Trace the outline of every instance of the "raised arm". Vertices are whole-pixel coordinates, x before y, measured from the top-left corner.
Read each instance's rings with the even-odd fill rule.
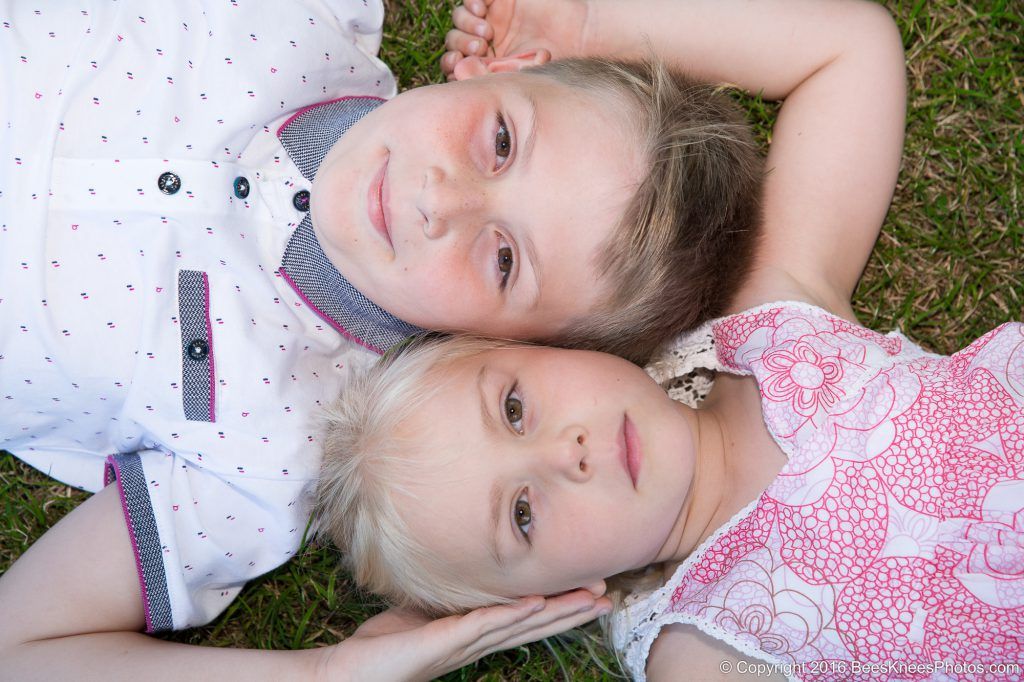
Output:
[[[661,58],[704,80],[734,84],[748,91],[784,101],[772,134],[764,201],[764,237],[753,275],[733,306],[740,309],[772,298],[804,298],[852,318],[849,300],[880,229],[894,189],[902,147],[906,99],[902,44],[895,24],[882,7],[863,0],[652,0],[642,3],[613,0],[473,0],[455,13],[456,29],[449,34],[443,68],[458,75],[486,65],[487,60],[461,60],[481,31],[499,55],[538,50],[555,58],[578,55],[641,57],[653,50]],[[555,13],[558,20],[540,21],[544,13]]]
[[[482,609],[463,616],[434,621],[386,613],[372,619],[338,646],[298,651],[264,651],[192,646],[164,641],[142,634],[144,617],[133,551],[125,528],[116,486],[108,486],[76,509],[42,537],[0,579],[0,680],[138,680],[359,680],[363,679],[402,680],[430,679],[494,651],[560,632],[592,619],[609,603],[581,591],[553,599],[528,598],[513,605]]]

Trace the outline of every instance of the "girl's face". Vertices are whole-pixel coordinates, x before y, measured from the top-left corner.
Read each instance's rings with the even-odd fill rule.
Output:
[[[428,329],[463,330],[514,338],[542,337],[558,332],[570,322],[591,312],[607,296],[597,270],[597,258],[621,217],[641,178],[641,159],[626,115],[596,95],[572,89],[542,76],[515,73],[410,90],[365,116],[334,146],[319,169],[312,193],[312,220],[326,255],[365,296],[401,319]]]
[[[504,596],[552,594],[579,587],[589,587],[612,575],[663,560],[668,540],[680,532],[695,463],[692,437],[685,409],[671,400],[641,369],[613,355],[539,347],[491,351],[444,367],[441,393],[405,424],[399,437],[413,440],[425,459],[423,473],[393,499],[415,538],[442,559],[455,574],[482,589]]]

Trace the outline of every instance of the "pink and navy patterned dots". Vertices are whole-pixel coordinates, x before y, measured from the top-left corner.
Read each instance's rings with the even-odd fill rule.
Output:
[[[789,459],[774,484],[693,553],[664,588],[630,605],[614,626],[632,672],[641,680],[649,646],[664,623],[691,623],[754,658],[799,665],[799,679],[858,679],[852,662],[880,665],[980,664],[1024,662],[1024,477],[1020,435],[1024,424],[1024,324],[1005,324],[951,357],[928,355],[898,335],[882,336],[804,304],[776,304],[726,318],[712,325],[720,362],[758,379],[766,425]],[[902,679],[948,679],[940,673],[898,676]],[[862,679],[890,679],[877,671]]]
[[[148,614],[152,628],[198,626],[220,613],[247,580],[278,565],[296,550],[305,520],[305,490],[318,471],[318,450],[311,412],[343,388],[349,368],[373,362],[374,355],[339,335],[277,274],[287,241],[302,217],[292,205],[293,195],[310,187],[275,137],[277,129],[292,113],[321,101],[356,95],[391,97],[395,82],[376,56],[384,10],[379,2],[357,3],[329,0],[283,3],[240,0],[212,4],[155,2],[94,3],[87,8],[17,1],[0,3],[0,68],[6,87],[0,106],[4,131],[0,177],[0,446],[65,482],[90,490],[103,486],[105,458],[132,453],[132,465],[118,458],[125,502],[149,606],[166,593],[166,609]],[[181,312],[182,272],[201,273],[205,335],[189,335],[192,319]],[[191,350],[203,365],[205,421],[187,420],[183,405],[194,388],[182,374]],[[149,505],[151,523],[136,514],[139,500]]]

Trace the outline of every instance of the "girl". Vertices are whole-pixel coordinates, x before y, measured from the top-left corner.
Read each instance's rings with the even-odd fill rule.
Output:
[[[306,491],[319,466],[309,415],[319,401],[342,388],[347,374],[421,325],[620,349],[641,359],[665,336],[705,315],[742,274],[757,223],[760,173],[748,136],[727,104],[707,89],[644,66],[569,62],[532,74],[509,74],[413,91],[384,104],[395,85],[375,55],[380,36],[381,3],[231,3],[214,5],[166,3],[36,7],[10,1],[3,8],[5,90],[0,299],[0,445],[45,472],[88,490],[102,490],[25,555],[0,581],[0,655],[11,675],[71,676],[62,666],[122,666],[109,653],[133,645],[132,665],[170,663],[180,656],[212,675],[216,666],[247,675],[245,655],[209,651],[199,657],[129,633],[196,626],[220,614],[247,580],[281,564],[298,548],[307,520]],[[419,633],[384,646],[405,648],[402,672],[444,669],[493,648],[590,618],[604,603],[580,593],[528,618],[531,602],[453,629]],[[666,319],[658,313],[663,291],[690,291],[691,313]],[[489,62],[487,70],[505,71],[544,60],[537,54]],[[702,154],[659,158],[667,140],[701,149]],[[464,652],[481,622],[498,634],[483,647]],[[689,184],[688,194],[660,191],[666,174]],[[671,265],[682,253],[696,264],[689,275]]]
[[[670,401],[638,370],[609,356],[471,341],[423,342],[380,366],[339,402],[331,429],[321,506],[359,581],[399,602],[444,612],[530,593],[552,594],[648,566],[659,588],[630,598],[613,620],[615,639],[633,676],[663,680],[749,673],[753,660],[778,664],[775,674],[836,679],[975,675],[1018,677],[1024,656],[1020,526],[1024,494],[1019,430],[1024,423],[1024,327],[1006,324],[948,359],[926,353],[897,333],[882,337],[853,322],[848,300],[863,261],[848,253],[814,263],[836,234],[875,235],[893,187],[902,121],[902,50],[891,22],[872,5],[845,3],[695,3],[658,5],[658,25],[645,27],[656,48],[694,51],[700,69],[746,59],[747,75],[799,83],[782,107],[770,154],[764,243],[754,273],[733,304],[734,313],[710,325],[721,375],[703,409],[694,412]],[[614,2],[586,3],[582,49],[597,49],[642,20]],[[499,45],[544,40],[542,34],[504,40],[515,27],[534,26],[520,1],[503,27],[489,26]],[[463,10],[453,48],[491,14]],[[816,55],[808,71],[786,71],[793,54]],[[666,26],[687,27],[670,49]],[[722,39],[722,24],[749,53]]]

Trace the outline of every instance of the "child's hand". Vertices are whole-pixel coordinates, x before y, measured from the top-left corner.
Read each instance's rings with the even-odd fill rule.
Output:
[[[418,614],[406,610],[390,609],[368,620],[359,627],[354,634],[335,648],[327,662],[327,679],[428,680],[468,664],[488,654],[554,635],[587,622],[611,608],[607,598],[597,598],[585,589],[551,598],[528,597],[507,605],[479,609],[462,616],[452,616],[432,621]]]
[[[441,60],[442,71],[451,80],[458,80],[476,74],[481,63],[487,65],[492,58],[503,58],[521,55],[539,55],[535,64],[582,53],[584,23],[587,13],[586,0],[465,0],[465,4],[458,6],[453,13],[454,28],[447,34],[445,42],[446,51]]]

